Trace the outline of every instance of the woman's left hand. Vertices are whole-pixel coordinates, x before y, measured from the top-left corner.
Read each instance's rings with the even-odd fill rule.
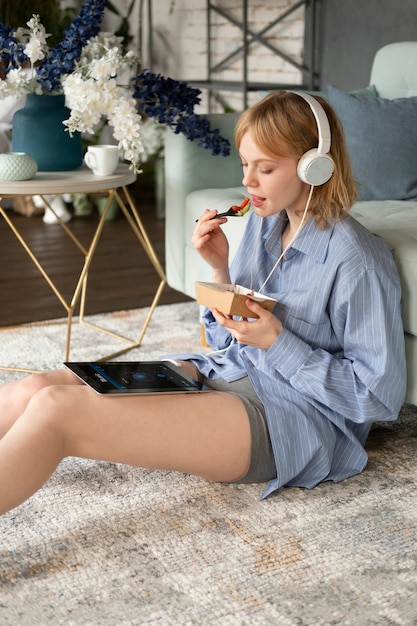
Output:
[[[272,313],[264,309],[260,304],[253,301],[248,298],[245,303],[248,309],[258,316],[258,319],[247,321],[246,319],[240,320],[235,320],[229,316],[223,314],[217,309],[212,309],[212,313],[217,322],[231,333],[239,343],[245,344],[255,348],[265,350],[269,349],[278,337],[282,329],[282,324]]]

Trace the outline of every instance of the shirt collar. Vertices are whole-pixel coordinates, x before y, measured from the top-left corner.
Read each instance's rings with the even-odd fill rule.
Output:
[[[334,230],[334,226],[330,224],[323,230],[318,229],[315,223],[314,217],[311,217],[302,229],[295,240],[291,245],[286,254],[288,259],[297,251],[310,257],[319,263],[324,263],[327,257],[329,244]],[[275,223],[271,224],[271,230],[264,234],[265,243],[265,247],[268,252],[272,252],[276,245],[276,240],[281,241],[282,233],[288,221],[285,211],[281,211],[277,216],[271,216]]]

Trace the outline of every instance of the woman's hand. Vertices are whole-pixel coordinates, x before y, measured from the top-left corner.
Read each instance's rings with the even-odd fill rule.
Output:
[[[253,301],[248,298],[245,303],[248,308],[259,317],[255,320],[250,321],[244,320],[240,321],[232,319],[230,316],[225,315],[216,309],[212,310],[213,315],[217,322],[228,330],[239,343],[245,344],[258,349],[265,350],[269,349],[279,336],[283,327],[280,321],[270,312],[264,309],[260,304]]]
[[[226,237],[220,226],[227,222],[227,218],[216,218],[217,211],[207,209],[197,223],[192,238],[192,242],[195,248],[203,259],[217,272],[228,272],[228,267],[229,245]]]

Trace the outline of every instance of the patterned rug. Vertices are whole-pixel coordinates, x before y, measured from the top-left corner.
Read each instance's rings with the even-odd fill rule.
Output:
[[[17,509],[0,518],[0,626],[66,625],[71,626],[213,625],[248,626],[333,626],[414,626],[417,622],[417,408],[407,405],[396,423],[375,426],[368,441],[369,463],[363,474],[338,484],[325,483],[312,490],[290,488],[259,503],[260,486],[215,485],[189,476],[70,458],[64,461],[41,491]],[[162,353],[199,349],[198,306],[191,303],[158,307],[140,348],[129,354],[129,359],[155,358]],[[57,322],[1,331],[0,362],[53,367],[62,361],[66,325]],[[113,349],[112,340],[81,327],[74,330],[74,358],[92,358]],[[122,334],[134,331],[147,311],[139,310],[96,316],[96,320],[117,327]],[[17,375],[0,371],[0,380],[9,380]]]

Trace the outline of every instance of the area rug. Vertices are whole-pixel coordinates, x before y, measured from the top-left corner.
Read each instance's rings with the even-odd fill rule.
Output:
[[[290,488],[261,502],[257,499],[263,486],[221,485],[178,473],[143,470],[119,465],[69,458],[62,463],[43,489],[24,504],[0,518],[0,626],[139,626],[143,625],[318,626],[414,626],[417,622],[417,407],[406,405],[396,423],[376,425],[368,440],[369,465],[362,474],[338,484],[325,483],[311,490]],[[194,303],[158,306],[141,347],[129,354],[129,358],[153,358],[162,353],[199,349],[198,309]],[[1,332],[0,363],[15,360],[34,366],[53,367],[61,363],[65,332],[62,321],[46,325],[29,325]],[[109,338],[91,339],[90,330],[80,327],[74,331],[74,358],[96,358],[98,352],[114,349]],[[134,330],[147,311],[139,310],[96,316],[100,323],[118,326],[121,333]],[[0,372],[0,380],[9,380],[18,375]]]

